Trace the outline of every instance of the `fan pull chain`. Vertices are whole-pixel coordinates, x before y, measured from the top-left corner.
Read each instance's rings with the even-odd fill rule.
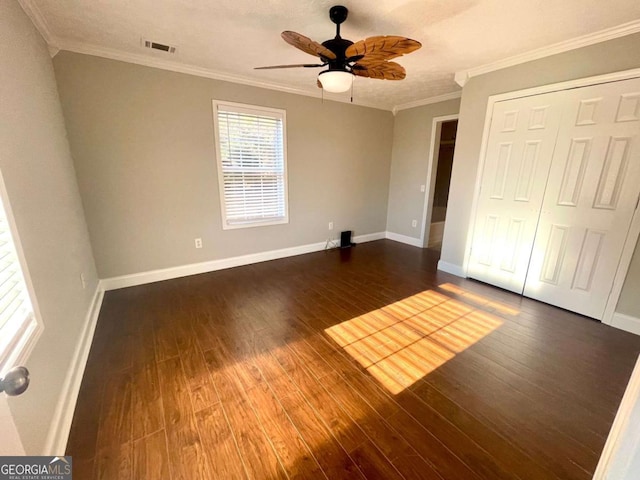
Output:
[[[352,80],[351,89],[351,97],[350,99],[352,104],[353,102],[353,92],[354,88],[355,78]]]

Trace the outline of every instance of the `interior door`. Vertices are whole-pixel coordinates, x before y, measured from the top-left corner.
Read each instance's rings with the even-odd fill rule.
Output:
[[[20,456],[25,455],[24,449],[13,419],[13,416],[9,408],[6,395],[3,392],[0,396],[0,427],[2,434],[0,437],[0,456]]]
[[[477,209],[472,245],[467,271],[467,276],[519,293],[523,291],[538,221],[562,112],[562,91],[547,94],[499,102],[494,105]]]
[[[565,91],[566,105],[551,166],[525,288],[524,295],[598,319],[602,318],[640,191],[640,78]]]

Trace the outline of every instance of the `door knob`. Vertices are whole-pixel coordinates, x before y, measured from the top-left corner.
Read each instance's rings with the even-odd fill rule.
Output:
[[[30,381],[29,372],[26,367],[18,366],[20,367],[14,367],[5,374],[4,378],[0,379],[0,392],[4,392],[9,396],[16,396],[22,394],[28,388]]]

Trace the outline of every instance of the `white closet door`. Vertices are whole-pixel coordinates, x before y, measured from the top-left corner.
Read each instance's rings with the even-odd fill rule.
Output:
[[[635,79],[566,91],[567,106],[560,125],[557,143],[553,158],[524,292],[527,296],[598,319],[602,318],[640,191],[640,79]]]
[[[522,98],[496,103],[493,111],[474,228],[471,253],[468,264],[467,274],[471,277],[522,294],[534,239],[562,110],[562,91],[548,94]]]

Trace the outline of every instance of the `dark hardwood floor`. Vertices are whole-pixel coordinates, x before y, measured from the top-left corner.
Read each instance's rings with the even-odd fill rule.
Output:
[[[75,479],[233,479],[237,478],[422,479],[591,479],[640,348],[640,338],[574,314],[475,282],[435,271],[437,254],[386,240],[362,244],[350,250],[322,252],[110,292],[105,297],[75,413],[67,453],[73,457]]]

